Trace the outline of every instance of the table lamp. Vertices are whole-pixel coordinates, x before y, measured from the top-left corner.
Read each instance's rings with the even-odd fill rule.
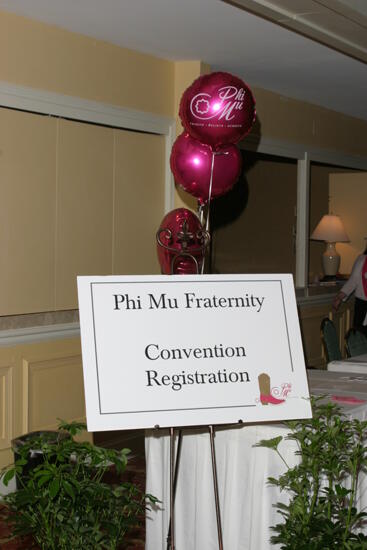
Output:
[[[340,265],[340,256],[335,247],[335,242],[348,242],[349,238],[345,231],[343,224],[339,216],[331,214],[329,215],[324,215],[313,232],[310,238],[313,240],[326,241],[326,248],[322,257],[322,263],[325,277],[323,278],[326,280],[334,280]]]

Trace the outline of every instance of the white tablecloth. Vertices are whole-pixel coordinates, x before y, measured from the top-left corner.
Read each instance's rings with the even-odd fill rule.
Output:
[[[284,472],[284,464],[274,451],[263,448],[256,448],[252,446],[261,440],[287,434],[287,428],[278,424],[217,428],[215,441],[224,550],[267,550],[275,548],[269,542],[271,534],[270,527],[282,520],[272,505],[286,497],[275,488],[267,485],[268,476],[277,476]],[[211,462],[209,435],[203,428],[190,431],[184,430],[175,508],[175,534],[176,550],[218,550],[218,545]],[[147,432],[146,443],[147,475],[147,491],[160,499],[162,503],[156,510],[150,513],[147,522],[146,550],[165,550],[169,519],[169,435],[163,430],[158,432]],[[327,394],[338,402],[348,416],[361,419],[367,418],[367,375],[349,376],[344,373],[335,373],[324,371],[309,371],[309,380],[312,394]],[[294,442],[282,441],[280,449],[288,464],[296,465],[295,447]],[[360,507],[367,506],[367,481],[360,489]],[[352,403],[354,397],[366,403]]]
[[[347,359],[341,360],[336,360],[328,363],[328,371],[337,372],[344,372],[363,373],[367,374],[367,353],[362,355],[355,356]]]

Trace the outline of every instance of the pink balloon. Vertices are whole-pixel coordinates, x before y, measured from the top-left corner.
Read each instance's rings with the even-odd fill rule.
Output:
[[[250,88],[239,78],[226,72],[215,72],[198,78],[184,93],[181,100],[179,113],[184,127],[190,135],[201,142],[209,144],[215,148],[224,144],[235,143],[242,139],[250,130],[256,117],[255,101]]]
[[[231,189],[238,179],[241,171],[242,159],[239,149],[234,145],[229,145],[213,152],[210,146],[199,142],[186,133],[182,133],[176,140],[172,148],[170,160],[171,169],[177,183],[186,191],[197,198],[204,205],[208,200],[209,194],[212,158],[214,153],[213,177],[211,193],[211,198],[215,198],[225,194]]]
[[[193,212],[185,208],[178,208],[168,213],[163,219],[157,233],[157,252],[162,274],[195,274],[200,272],[205,252],[205,245],[208,242],[199,219]]]

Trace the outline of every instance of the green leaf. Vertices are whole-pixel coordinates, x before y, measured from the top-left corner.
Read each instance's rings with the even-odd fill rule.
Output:
[[[49,475],[46,475],[46,476],[39,478],[37,482],[38,487],[40,488],[45,484],[51,480],[53,478]]]
[[[87,427],[85,423],[74,421],[70,423],[64,421],[60,419],[57,420],[59,420],[59,424],[58,429],[61,431],[66,431],[70,433],[73,436],[87,429]]]
[[[346,488],[341,486],[337,484],[335,486],[335,490],[336,494],[340,497],[344,497],[350,494],[350,490],[346,489]]]
[[[256,447],[261,447],[270,448],[276,450],[277,450],[279,444],[283,439],[282,435],[268,440],[262,440],[253,446]]]
[[[51,483],[49,489],[50,498],[53,499],[55,498],[59,491],[60,487],[59,479],[57,478],[55,478]]]
[[[2,481],[5,486],[8,486],[8,484],[13,477],[14,477],[16,473],[16,469],[15,468],[11,468],[6,472],[2,478]]]
[[[74,490],[72,486],[68,481],[64,480],[62,484],[65,491],[72,499],[74,502],[75,500],[75,494]]]
[[[23,466],[27,464],[28,462],[29,461],[24,458],[19,458],[21,459],[16,460],[15,465],[18,466]]]
[[[40,468],[42,469],[34,469],[32,473],[32,478],[33,476],[36,480],[39,477],[49,476],[53,475],[52,474],[50,470],[43,467]]]

